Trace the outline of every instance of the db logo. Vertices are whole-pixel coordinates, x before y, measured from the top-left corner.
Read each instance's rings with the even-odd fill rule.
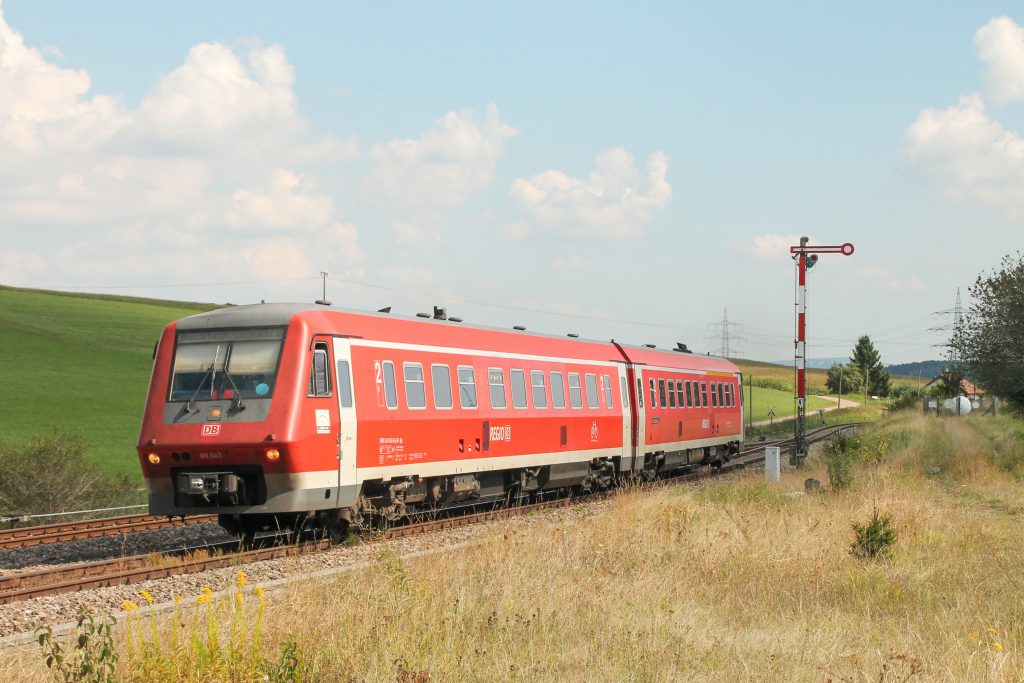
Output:
[[[201,436],[219,436],[221,424],[203,424],[201,432]]]

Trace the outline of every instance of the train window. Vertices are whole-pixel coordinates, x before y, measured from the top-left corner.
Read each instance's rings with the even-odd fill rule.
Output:
[[[719,406],[724,407],[724,383],[717,383],[718,402]]]
[[[331,388],[327,345],[322,342],[317,342],[313,352],[308,389],[308,396],[315,397],[326,397],[331,395]]]
[[[666,400],[666,395],[665,380],[662,378],[658,378],[658,387],[659,405],[663,408],[667,408],[668,404]]]
[[[717,408],[719,404],[716,390],[717,386],[717,383],[711,381],[711,401],[712,407]]]
[[[434,401],[434,407],[441,409],[451,409],[453,405],[451,386],[450,368],[446,365],[435,364],[431,366],[431,378]]]
[[[565,409],[565,391],[562,372],[550,372],[550,379],[552,407],[556,409]]]
[[[685,384],[686,404],[688,408],[693,406],[693,401],[692,388],[691,381],[687,380]]]
[[[706,408],[708,407],[708,403],[707,382],[700,382],[701,390],[701,403],[702,407]]]
[[[667,383],[668,401],[669,407],[674,409],[676,406],[676,399],[672,380],[668,380]]]
[[[204,401],[235,398],[244,399],[268,399],[273,395],[284,333],[284,328],[247,328],[243,329],[216,331],[199,330],[192,332],[184,331],[177,333],[167,401]]]
[[[611,409],[613,405],[613,400],[611,380],[609,375],[604,375],[603,380],[605,395],[606,408]]]
[[[568,381],[570,402],[571,408],[582,408],[582,396],[580,379],[580,375],[577,373],[568,373]]]
[[[407,407],[411,409],[423,409],[426,407],[425,384],[423,370],[421,365],[417,363],[403,363],[403,370],[407,403]]]
[[[628,393],[627,386],[627,382],[626,378],[620,376],[620,387],[622,402],[622,406],[624,411],[628,409],[627,394]]]
[[[731,385],[725,383],[724,387],[725,395],[725,403],[726,407],[732,407],[731,393]]]
[[[525,372],[521,369],[512,369],[510,372],[510,379],[513,408],[522,409],[527,407],[527,397],[525,377]]]
[[[587,373],[585,376],[585,386],[588,408],[595,409],[599,407],[597,378],[595,374]]]
[[[458,366],[458,375],[460,402],[462,408],[467,409],[474,409],[478,407],[474,368],[468,366]]]
[[[638,376],[636,380],[637,388],[637,392],[638,408],[644,408],[643,398],[644,392],[643,393],[642,381]]]
[[[386,407],[390,409],[396,409],[398,404],[394,365],[391,361],[385,361],[382,365],[382,370]]]
[[[533,404],[535,408],[543,409],[547,407],[547,398],[544,373],[541,371],[531,371],[531,384]]]
[[[503,370],[499,368],[488,368],[488,381],[489,385],[491,408],[505,409],[507,405],[504,382]]]
[[[649,378],[650,398],[650,405],[652,409],[658,407],[657,401],[657,397],[654,378]]]
[[[680,380],[676,380],[676,386],[677,404],[680,409],[685,408],[683,389],[683,382]]]
[[[340,403],[342,408],[351,408],[353,405],[353,401],[349,362],[346,360],[339,360],[336,365],[337,369],[338,383]]]

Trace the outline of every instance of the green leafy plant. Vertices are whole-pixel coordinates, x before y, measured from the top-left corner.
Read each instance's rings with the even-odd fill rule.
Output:
[[[848,436],[842,431],[825,445],[823,458],[831,489],[836,490],[845,490],[850,488],[854,482],[853,467],[857,460],[861,444],[859,437]]]
[[[856,556],[864,558],[883,558],[889,556],[898,537],[892,518],[888,515],[880,515],[876,507],[871,517],[865,524],[853,522],[852,527],[855,534],[855,539],[851,547],[851,552]]]
[[[42,649],[46,665],[56,679],[69,683],[105,683],[114,680],[115,667],[118,657],[114,648],[110,627],[117,621],[110,614],[97,620],[91,614],[80,616],[75,629],[74,646],[70,651],[65,650],[54,636],[51,628],[47,626],[36,630],[37,641]]]

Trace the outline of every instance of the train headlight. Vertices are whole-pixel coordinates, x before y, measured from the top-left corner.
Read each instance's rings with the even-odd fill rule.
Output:
[[[147,457],[148,461],[153,465],[157,465],[160,463],[161,459],[159,455],[155,453],[149,453]]]
[[[265,450],[266,459],[270,462],[275,462],[279,460],[281,456],[281,454],[279,450],[275,448],[269,448]]]

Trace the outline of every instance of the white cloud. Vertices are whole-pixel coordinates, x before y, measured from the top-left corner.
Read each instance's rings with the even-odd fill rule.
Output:
[[[501,228],[501,234],[508,239],[515,240],[522,240],[528,237],[532,232],[532,226],[528,223],[524,221],[520,221],[506,225]]]
[[[23,37],[7,25],[0,6],[0,123],[0,159],[12,160],[12,153],[22,156],[33,155],[48,149],[70,152],[83,152],[103,144],[127,122],[118,98],[97,96],[88,99],[84,97],[91,85],[91,79],[86,71],[61,68],[47,61],[41,52],[25,45]]]
[[[985,76],[986,89],[995,102],[1006,102],[1024,99],[1024,29],[1005,15],[991,20],[976,32],[974,40],[980,59],[989,66]]]
[[[441,231],[436,228],[419,222],[403,221],[395,221],[391,226],[397,243],[401,246],[410,247],[420,247],[432,244],[442,243]]]
[[[431,129],[418,139],[396,139],[382,145],[374,145],[370,151],[371,168],[365,186],[367,194],[378,201],[400,206],[455,206],[463,203],[474,193],[484,188],[492,181],[496,164],[504,152],[504,141],[517,135],[518,131],[501,120],[496,105],[487,106],[483,121],[478,121],[473,111],[450,112],[436,121]]]
[[[329,197],[316,194],[312,184],[297,174],[287,169],[277,169],[264,187],[237,190],[232,194],[230,207],[226,213],[227,223],[233,227],[247,230],[260,229],[309,231],[321,227],[331,222],[333,203]]]
[[[857,271],[856,276],[875,289],[890,292],[913,291],[922,291],[926,289],[925,285],[916,275],[901,277],[892,270],[870,265]]]
[[[302,277],[322,269],[353,274],[363,258],[355,226],[340,219],[332,194],[305,169],[350,161],[359,154],[356,137],[309,139],[293,90],[294,70],[281,46],[253,46],[241,54],[218,42],[195,45],[180,66],[161,78],[138,108],[125,108],[117,97],[90,94],[91,80],[86,70],[63,68],[47,60],[58,51],[32,49],[0,12],[0,234],[20,236],[16,247],[0,242],[1,277],[28,285],[41,282],[66,286],[141,282],[167,284],[224,279]]]
[[[790,246],[799,246],[801,236],[796,234],[761,234],[732,245],[734,250],[760,260],[773,261],[791,259]],[[809,244],[813,245],[819,242],[813,237],[809,235]]]
[[[589,265],[589,261],[584,257],[580,255],[571,255],[567,256],[559,256],[553,259],[552,263],[555,268],[566,269],[579,270],[587,268]]]
[[[245,63],[227,46],[216,43],[202,43],[191,48],[183,65],[162,78],[155,92],[143,101],[138,112],[141,123],[161,139],[191,146],[236,146],[240,143],[261,146],[295,136],[305,125],[298,113],[293,89],[294,71],[281,46],[255,47],[248,52]]]
[[[1004,207],[1014,216],[1024,214],[1024,138],[990,116],[982,95],[977,93],[961,96],[956,105],[944,109],[924,108],[904,133],[903,151],[910,164],[932,182],[944,196],[952,200],[969,201]],[[1024,29],[1005,16],[992,19],[976,32],[974,40],[980,59],[987,64],[984,89],[995,102],[1007,102],[1024,99]]]
[[[943,110],[925,109],[905,132],[904,151],[909,161],[936,184],[948,198],[965,199],[1006,206],[1014,212],[1024,211],[1024,142],[1018,134],[1007,130],[998,122],[989,117],[981,97],[976,94],[961,97],[957,105]]]
[[[535,175],[529,180],[518,178],[514,182],[509,193],[532,223],[545,229],[567,232],[572,235],[608,239],[626,239],[640,234],[654,212],[665,207],[671,196],[671,187],[667,179],[668,155],[660,151],[650,155],[645,172],[635,166],[633,157],[623,149],[615,148],[595,157],[595,168],[586,179],[575,178],[557,170],[549,170]]]

